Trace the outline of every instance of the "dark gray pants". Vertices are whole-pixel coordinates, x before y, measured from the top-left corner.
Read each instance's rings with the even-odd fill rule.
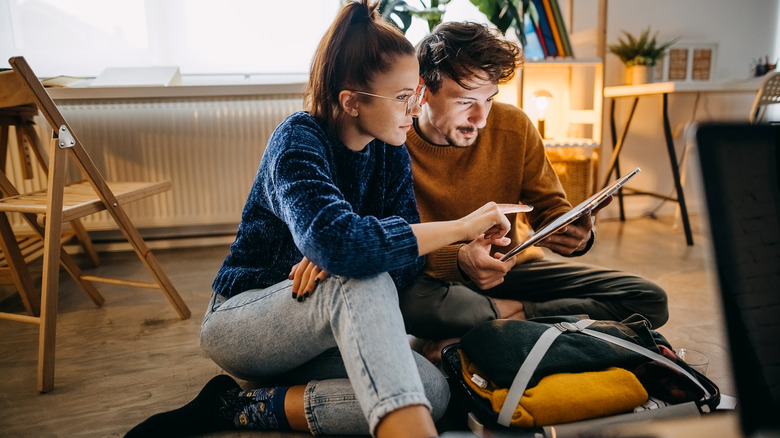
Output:
[[[628,273],[581,264],[543,260],[536,260],[517,265],[507,274],[503,283],[493,288],[484,291],[467,284],[446,282],[424,275],[413,285],[400,293],[400,304],[408,333],[423,339],[442,339],[461,336],[477,324],[497,318],[498,314],[490,297],[512,299],[523,302],[526,318],[559,315],[586,315],[591,319],[620,321],[635,313],[642,315],[657,329],[668,320],[667,294],[659,286],[643,278]]]

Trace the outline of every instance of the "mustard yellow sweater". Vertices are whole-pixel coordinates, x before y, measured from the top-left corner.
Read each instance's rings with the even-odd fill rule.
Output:
[[[575,373],[560,373],[548,375],[542,378],[536,386],[526,389],[510,420],[510,425],[514,427],[527,427],[551,425],[607,416],[627,412],[647,401],[649,395],[636,376],[630,371],[615,367],[610,367],[604,370]],[[462,351],[458,351],[462,365],[462,375],[465,382],[477,395],[489,401],[495,413],[500,413],[511,388],[498,388],[488,380],[486,387],[479,387],[471,376],[484,376]]]
[[[465,148],[433,145],[421,137],[416,127],[407,133],[407,147],[412,159],[415,194],[422,222],[458,219],[466,215],[488,202],[526,204],[535,207],[531,213],[517,215],[516,225],[508,235],[512,240],[511,248],[526,239],[530,230],[528,223],[536,230],[572,208],[559,181],[545,153],[541,137],[525,113],[515,106],[495,102],[486,123],[474,146]],[[457,268],[457,253],[462,243],[444,248],[428,256],[426,272],[434,277],[449,281],[465,281]],[[518,255],[518,262],[541,258],[543,254],[540,248],[530,248]],[[494,248],[503,252],[508,248]]]

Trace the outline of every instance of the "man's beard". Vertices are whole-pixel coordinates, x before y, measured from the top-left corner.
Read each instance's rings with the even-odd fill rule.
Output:
[[[468,127],[460,127],[456,128],[457,131],[471,134],[475,132],[478,134],[470,140],[465,140],[460,142],[456,142],[453,138],[449,136],[444,136],[450,146],[459,147],[463,148],[473,146],[476,142],[479,137],[481,130],[471,126]]]

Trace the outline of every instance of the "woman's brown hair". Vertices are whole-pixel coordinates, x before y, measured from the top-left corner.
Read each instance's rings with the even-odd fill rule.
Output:
[[[405,36],[392,25],[382,20],[377,10],[378,3],[371,6],[370,0],[351,1],[344,6],[321,40],[313,58],[308,84],[304,97],[304,108],[326,126],[332,126],[339,115],[339,93],[346,89],[366,90],[374,75],[387,71],[391,67],[391,63],[398,55],[414,55],[414,48]]]

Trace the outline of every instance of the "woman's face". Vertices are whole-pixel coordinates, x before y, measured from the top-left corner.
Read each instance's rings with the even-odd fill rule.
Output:
[[[406,111],[406,103],[408,98],[415,93],[419,83],[419,66],[415,56],[411,55],[403,55],[396,58],[388,71],[376,74],[370,84],[370,90],[359,90],[388,98],[383,98],[365,95],[359,95],[359,111],[356,120],[358,130],[363,134],[380,140],[392,145],[402,145],[406,140],[406,133],[411,128],[413,117],[418,117],[421,111],[419,104],[415,104],[407,116]]]

